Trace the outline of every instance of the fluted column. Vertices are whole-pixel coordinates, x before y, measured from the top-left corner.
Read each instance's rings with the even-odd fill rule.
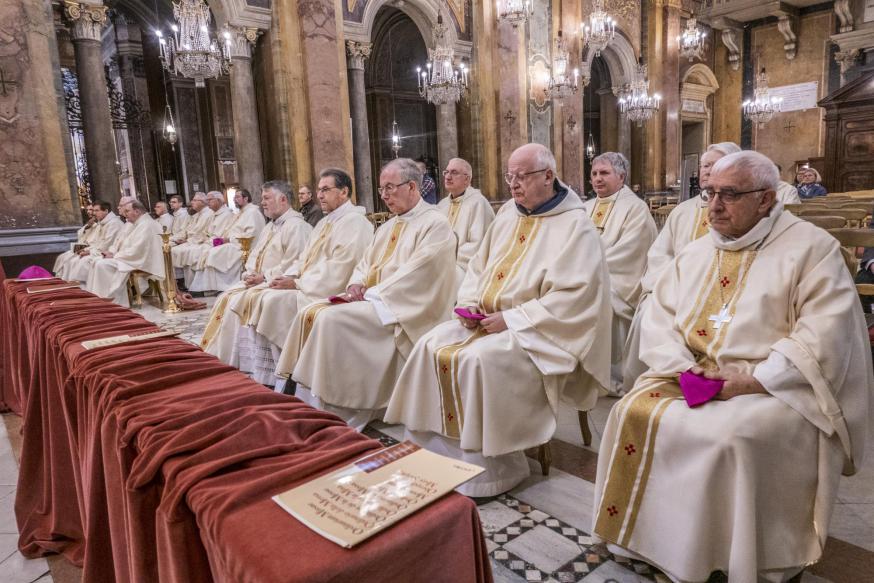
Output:
[[[234,135],[234,148],[239,180],[239,186],[250,191],[257,201],[260,197],[260,186],[264,181],[263,160],[256,105],[251,58],[251,52],[261,31],[256,28],[229,26],[227,30],[230,34],[229,46],[232,65],[230,69],[230,82]]]
[[[355,184],[357,202],[364,205],[368,212],[374,212],[374,203],[372,185],[372,174],[367,113],[366,93],[364,73],[365,61],[371,55],[372,43],[346,41],[347,65],[349,78],[350,110],[352,121],[353,152]]]
[[[101,33],[107,22],[107,7],[99,4],[88,4],[66,0],[64,13],[71,26],[71,36],[74,47],[87,162],[91,177],[93,194],[95,198],[115,203],[120,194],[120,187],[116,163],[116,152],[101,50]]]

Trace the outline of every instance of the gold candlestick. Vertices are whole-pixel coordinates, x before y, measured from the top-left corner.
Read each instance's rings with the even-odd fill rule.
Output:
[[[164,226],[164,232],[160,234],[163,241],[162,249],[164,257],[165,277],[164,281],[165,297],[165,305],[163,311],[165,313],[177,313],[182,311],[176,301],[177,294],[175,280],[175,271],[172,262],[171,248],[170,241],[171,234]]]
[[[251,250],[251,245],[254,238],[252,237],[238,237],[237,240],[240,244],[242,256],[241,259],[243,267],[243,270],[245,270],[245,266],[248,260]]]

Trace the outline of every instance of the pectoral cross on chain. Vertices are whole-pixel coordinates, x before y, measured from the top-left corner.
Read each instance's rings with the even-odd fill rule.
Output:
[[[720,329],[723,324],[727,324],[732,320],[732,316],[728,314],[728,309],[727,304],[723,304],[721,309],[718,314],[711,315],[708,319],[709,321],[713,322],[713,329]]]

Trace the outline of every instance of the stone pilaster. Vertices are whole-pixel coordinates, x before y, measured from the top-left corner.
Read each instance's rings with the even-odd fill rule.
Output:
[[[350,108],[352,123],[355,189],[358,203],[364,205],[368,212],[373,212],[374,205],[370,145],[369,140],[365,78],[364,79],[365,62],[371,54],[372,44],[368,43],[352,41],[346,41],[347,65],[349,80]]]
[[[455,103],[446,103],[448,104],[437,105],[437,133],[438,163],[441,170],[446,168],[449,160],[458,156],[458,132]]]
[[[666,2],[664,10],[665,30],[664,52],[661,57],[663,64],[662,88],[661,89],[664,125],[665,148],[664,179],[666,188],[674,185],[681,176],[681,148],[682,134],[680,114],[681,105],[680,92],[680,64],[679,45],[676,39],[681,35],[680,12],[680,2]]]
[[[229,26],[226,30],[231,36],[228,44],[232,65],[230,69],[230,86],[233,115],[234,147],[238,171],[238,184],[251,192],[255,200],[260,199],[260,187],[264,180],[263,160],[256,105],[251,58],[252,50],[256,43],[260,32],[257,28]]]
[[[107,22],[107,7],[99,4],[89,4],[66,0],[64,8],[65,15],[70,24],[71,34],[75,55],[84,130],[86,155],[92,180],[92,191],[95,198],[115,203],[121,192],[116,164],[116,154],[100,43],[102,31]]]
[[[858,49],[849,49],[851,50],[840,51],[836,52],[834,56],[835,60],[840,66],[841,82],[841,86],[845,85],[847,81],[846,77],[849,70],[859,62],[861,55],[861,51]]]

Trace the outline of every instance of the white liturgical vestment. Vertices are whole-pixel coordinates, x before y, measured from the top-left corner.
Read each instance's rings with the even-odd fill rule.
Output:
[[[221,245],[210,248],[201,256],[201,260],[195,267],[195,274],[190,287],[190,291],[204,291],[213,290],[224,291],[239,282],[242,269],[242,249],[238,238],[251,238],[253,246],[265,225],[265,220],[260,208],[256,204],[249,203],[236,215],[222,237],[225,242]]]
[[[457,238],[457,269],[458,285],[460,286],[471,257],[477,252],[489,226],[494,219],[495,214],[488,200],[484,197],[479,189],[468,187],[462,194],[454,198],[447,196],[440,200],[437,206],[447,217]]]
[[[97,230],[91,237],[88,249],[89,254],[84,256],[77,256],[64,263],[58,276],[68,280],[77,280],[83,282],[87,281],[91,268],[96,260],[102,257],[102,253],[114,250],[117,243],[124,235],[128,224],[124,222],[114,213],[110,212],[93,228]]]

